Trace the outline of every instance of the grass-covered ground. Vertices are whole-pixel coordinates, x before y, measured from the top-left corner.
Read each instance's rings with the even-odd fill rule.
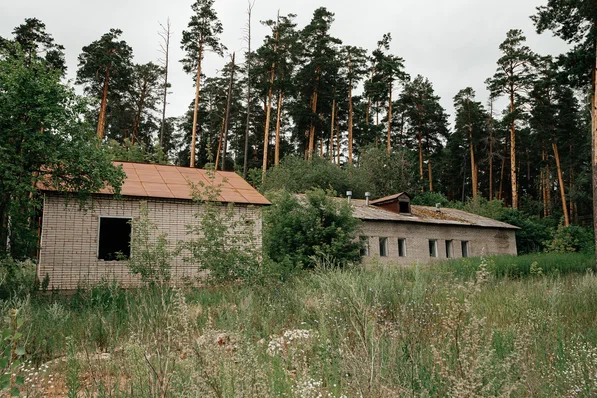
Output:
[[[257,286],[221,286],[216,288],[124,291],[108,285],[66,296],[21,297],[0,302],[2,312],[18,308],[28,363],[21,394],[30,396],[137,397],[286,397],[519,396],[595,396],[597,392],[597,278],[590,270],[594,264],[594,256],[577,254],[488,258],[480,268],[481,259],[468,259],[420,267],[308,272],[285,283],[266,282]]]

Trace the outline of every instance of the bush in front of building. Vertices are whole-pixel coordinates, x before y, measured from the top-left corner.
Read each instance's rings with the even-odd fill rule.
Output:
[[[329,194],[320,189],[308,191],[304,196],[298,196],[287,191],[280,191],[269,194],[269,198],[273,205],[264,212],[264,223],[263,240],[265,253],[275,262],[290,264],[295,267],[313,268],[316,264],[318,258],[325,257],[334,259],[334,263],[344,265],[360,261],[360,251],[361,245],[356,236],[360,221],[352,216],[352,210],[347,201],[331,198]]]

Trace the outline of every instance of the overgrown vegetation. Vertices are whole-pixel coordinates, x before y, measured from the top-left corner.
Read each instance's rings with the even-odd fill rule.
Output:
[[[263,237],[264,251],[269,258],[279,264],[287,264],[293,268],[313,268],[319,258],[323,257],[332,259],[338,264],[343,265],[360,262],[360,243],[356,240],[356,236],[360,222],[352,216],[352,208],[346,201],[333,199],[330,194],[320,189],[308,191],[304,196],[298,196],[287,191],[274,192],[269,197],[273,204],[264,214],[264,226]]]
[[[423,396],[592,396],[597,390],[597,368],[596,353],[597,276],[581,270],[595,261],[590,255],[545,255],[495,258],[486,261],[469,259],[443,265],[365,270],[360,268],[326,269],[319,266],[315,272],[303,273],[286,282],[257,285],[222,285],[210,288],[180,290],[151,288],[128,292],[108,284],[66,295],[15,296],[0,302],[4,314],[14,307],[22,319],[23,369],[14,374],[26,376],[20,393],[29,396],[68,396],[170,397],[191,396],[224,397],[240,396],[260,397]],[[7,319],[1,328],[10,327]]]

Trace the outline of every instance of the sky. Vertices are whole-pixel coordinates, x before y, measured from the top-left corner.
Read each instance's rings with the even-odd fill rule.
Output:
[[[336,14],[331,34],[348,44],[372,50],[384,33],[390,32],[393,38],[391,52],[405,59],[406,71],[413,77],[420,73],[432,82],[442,104],[449,114],[454,115],[452,99],[459,90],[469,86],[475,89],[479,101],[486,103],[488,95],[484,81],[495,72],[496,62],[500,55],[498,46],[504,40],[507,31],[514,28],[523,30],[528,39],[527,43],[536,53],[557,55],[567,50],[566,43],[548,33],[537,35],[530,17],[546,0],[372,0],[365,1],[343,0],[255,0],[252,22],[254,49],[262,43],[266,30],[259,21],[275,18],[278,11],[282,14],[295,13],[299,29],[307,24],[316,8],[323,6]],[[170,18],[173,32],[170,68],[171,93],[168,100],[167,116],[181,116],[194,98],[193,76],[186,75],[179,60],[184,56],[180,46],[181,32],[187,26],[191,13],[192,0],[104,0],[100,2],[88,0],[0,0],[0,36],[9,37],[13,29],[28,17],[36,17],[45,23],[48,33],[52,34],[56,42],[65,46],[69,79],[75,80],[78,56],[82,48],[113,28],[123,29],[123,37],[134,50],[134,62],[143,63],[160,59],[158,31],[161,23]],[[215,0],[215,7],[224,29],[221,39],[231,52],[244,53],[247,45],[243,40],[247,19],[248,0]],[[224,64],[227,59],[208,53],[204,62],[204,72],[212,77]]]

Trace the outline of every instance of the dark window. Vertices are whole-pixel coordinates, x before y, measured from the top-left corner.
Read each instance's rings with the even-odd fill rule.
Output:
[[[361,247],[361,256],[369,256],[369,241],[368,237],[364,236],[362,236],[360,237]]]
[[[398,247],[399,257],[405,257],[406,255],[406,239],[404,239],[400,238],[399,240],[398,238]]]
[[[388,238],[384,237],[380,237],[379,240],[379,244],[380,256],[383,257],[387,257],[388,255]]]
[[[128,259],[130,255],[131,228],[130,218],[114,218],[100,217],[99,236],[98,259],[109,261],[114,261],[122,259]]]
[[[469,257],[469,242],[467,241],[463,241],[461,242],[462,252],[462,257]]]
[[[451,240],[446,240],[445,245],[446,243],[446,258],[452,258],[453,256],[453,241]]]
[[[429,253],[430,257],[437,257],[437,240],[429,240]]]
[[[408,202],[399,201],[399,209],[400,213],[405,213],[409,214],[410,212],[410,203]]]

